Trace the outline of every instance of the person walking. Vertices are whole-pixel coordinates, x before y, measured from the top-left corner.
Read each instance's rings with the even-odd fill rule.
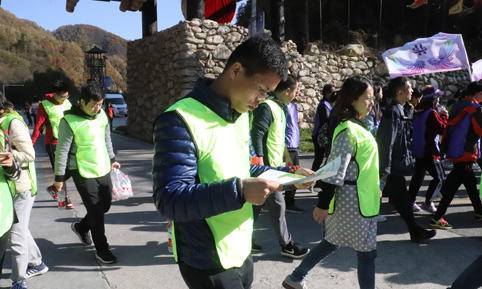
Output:
[[[17,180],[7,180],[10,190],[15,193],[13,201],[15,213],[19,222],[13,224],[10,234],[10,247],[12,259],[12,270],[11,275],[12,285],[12,289],[23,289],[27,288],[26,279],[38,275],[46,273],[49,269],[43,262],[41,253],[29,229],[30,216],[37,192],[37,184],[35,168],[35,152],[30,138],[28,126],[24,121],[23,117],[15,111],[13,105],[4,98],[0,98],[0,126],[4,137],[8,139],[11,151],[15,160],[21,168],[21,172]]]
[[[2,130],[0,130],[0,277],[2,274],[3,264],[6,250],[7,250],[9,244],[10,230],[14,222],[17,222],[13,202],[16,192],[11,189],[7,180],[14,182],[20,177],[21,169],[17,161],[16,162],[11,151],[11,146],[7,137],[6,138]],[[0,93],[0,100],[5,101],[4,95]]]
[[[114,113],[114,109],[113,108],[112,103],[109,102],[108,106],[107,107],[107,116],[109,120],[109,124],[111,132],[112,132],[113,128]]]
[[[427,87],[422,92],[422,97],[417,109],[414,114],[413,127],[412,152],[416,159],[415,164],[415,170],[410,182],[409,191],[410,199],[414,212],[419,212],[421,209],[435,214],[436,208],[432,200],[435,192],[439,191],[445,178],[445,173],[441,161],[440,136],[444,135],[448,119],[448,112],[444,109],[439,109],[439,97],[444,94],[439,90],[432,87]],[[425,200],[421,207],[417,205],[415,201],[425,176],[427,170],[433,179],[430,181]]]
[[[116,263],[117,259],[110,249],[105,232],[104,216],[110,209],[112,197],[112,185],[110,175],[111,169],[120,169],[120,164],[116,162],[111,140],[108,120],[105,112],[101,109],[104,98],[103,92],[100,88],[92,86],[84,86],[81,91],[79,104],[64,112],[64,117],[60,120],[59,127],[58,142],[55,153],[55,180],[54,187],[60,192],[68,175],[72,176],[74,183],[88,213],[78,222],[72,223],[71,229],[79,238],[83,245],[90,246],[93,240],[96,251],[95,258],[105,264]],[[89,232],[93,235],[91,240]]]
[[[377,223],[374,217],[379,214],[381,193],[379,187],[378,154],[376,141],[371,133],[364,127],[363,120],[373,108],[374,102],[374,95],[372,85],[367,79],[360,77],[351,77],[344,82],[332,113],[337,125],[333,135],[333,144],[328,158],[328,162],[340,159],[342,163],[335,176],[323,180],[324,190],[319,196],[318,203],[313,212],[313,217],[316,222],[321,223],[325,220],[325,238],[311,250],[296,269],[283,280],[282,287],[289,289],[306,289],[305,279],[310,270],[323,259],[340,247],[349,247],[357,252],[358,260],[358,282],[361,289],[375,289],[375,270]]]
[[[482,220],[482,206],[473,166],[477,159],[479,151],[478,143],[482,135],[482,109],[479,103],[482,101],[482,83],[478,82],[471,82],[466,90],[466,96],[463,102],[458,103],[452,110],[451,118],[449,120],[444,142],[446,157],[453,162],[453,168],[448,175],[442,186],[441,190],[442,198],[430,224],[433,228],[440,229],[449,229],[453,227],[445,220],[444,216],[460,185],[463,183],[474,209],[474,215],[475,219]]]
[[[428,230],[419,225],[415,220],[407,187],[405,176],[413,174],[413,161],[410,148],[412,120],[405,115],[404,106],[411,98],[412,89],[410,81],[404,77],[399,77],[389,80],[386,96],[392,99],[392,104],[384,111],[376,137],[379,151],[380,169],[380,176],[385,185],[383,189],[383,194],[389,196],[389,201],[395,208],[407,225],[411,242],[423,242],[435,236],[436,232],[433,230]]]
[[[199,79],[190,93],[176,102],[157,118],[154,126],[153,199],[161,215],[171,221],[173,236],[173,253],[184,281],[189,289],[245,289],[250,288],[253,280],[253,262],[250,255],[253,226],[253,205],[262,205],[271,193],[284,189],[279,183],[258,178],[253,178],[270,168],[250,164],[249,141],[249,117],[247,112],[256,108],[287,74],[287,62],[284,54],[278,44],[268,37],[255,36],[240,44],[229,57],[222,73],[215,79]]]
[[[317,107],[314,119],[314,127],[312,133],[312,140],[314,147],[314,153],[315,155],[311,170],[315,171],[319,169],[329,149],[327,146],[320,142],[320,136],[327,134],[328,122],[331,111],[336,98],[336,93],[334,89],[334,86],[330,84],[326,84],[322,90],[322,95],[323,97],[320,101]],[[327,141],[331,142],[331,139]]]
[[[31,126],[35,123],[33,123],[32,114],[32,107],[30,103],[26,102],[24,106],[24,109],[27,120],[27,124],[29,128]]]
[[[287,154],[287,150],[285,142],[285,136],[287,125],[287,105],[295,98],[297,91],[297,81],[293,77],[288,76],[287,80],[280,82],[274,91],[273,95],[262,103],[253,111],[253,115],[251,133],[251,138],[256,157],[261,160],[261,164],[276,167],[285,166],[285,161]],[[281,248],[281,255],[293,258],[301,258],[308,253],[308,249],[302,247],[293,241],[288,229],[286,218],[286,204],[282,192],[275,192],[268,197],[264,206],[268,208],[273,227],[278,238],[278,242]],[[255,207],[255,218],[259,215],[261,208]],[[294,189],[289,189],[288,198]]]
[[[45,137],[44,139],[45,149],[49,157],[49,160],[53,171],[54,170],[55,152],[58,141],[59,124],[64,115],[65,111],[70,109],[72,106],[69,100],[69,89],[66,83],[60,79],[54,82],[51,93],[46,94],[45,99],[41,101],[38,107],[35,125],[32,134],[32,143],[35,145],[43,131],[45,131]],[[61,192],[62,196],[58,199],[58,194],[51,196],[58,201],[58,208],[74,209],[74,205],[67,191],[67,186],[64,185]]]
[[[0,154],[0,277],[2,274],[3,264],[6,251],[9,244],[10,230],[13,224],[16,220],[13,203],[13,198],[15,193],[10,190],[7,180],[16,181],[20,175],[21,169],[16,161],[14,161],[13,154],[3,150]],[[4,135],[0,132],[0,142],[4,150],[8,145],[7,140]]]
[[[289,161],[288,166],[300,166],[299,156],[300,136],[300,132],[298,115],[297,98],[299,98],[300,89],[299,87],[299,83],[297,80],[296,87],[295,98],[291,102],[286,105],[286,120],[285,143],[288,152],[290,163]],[[286,212],[295,213],[303,213],[304,211],[301,207],[296,206],[295,202],[296,188],[292,186],[285,191]]]

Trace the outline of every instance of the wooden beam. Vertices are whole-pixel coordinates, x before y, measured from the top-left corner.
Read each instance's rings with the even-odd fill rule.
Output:
[[[273,39],[277,41],[277,42],[281,42],[284,41],[285,31],[285,27],[284,4],[285,0],[271,0],[273,1],[270,1],[271,8],[270,6],[271,18],[270,28],[272,32]]]
[[[146,37],[150,36],[157,32],[157,0],[147,0],[142,7],[142,28],[143,38]]]
[[[186,3],[187,20],[192,20],[193,18],[204,19],[205,17],[205,9],[204,0],[187,0]]]
[[[75,7],[77,3],[80,0],[66,0],[66,11],[71,13],[74,12]]]

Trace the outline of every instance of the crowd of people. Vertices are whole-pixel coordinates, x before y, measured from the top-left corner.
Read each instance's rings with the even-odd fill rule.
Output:
[[[45,145],[56,181],[46,189],[57,202],[59,208],[73,209],[74,207],[64,182],[71,176],[87,210],[86,216],[79,221],[72,223],[71,228],[84,246],[95,245],[95,258],[106,264],[115,263],[117,259],[112,253],[105,235],[104,222],[104,215],[110,208],[112,187],[110,175],[111,168],[119,168],[120,164],[116,162],[111,140],[108,116],[101,108],[104,100],[103,90],[93,86],[86,86],[82,88],[80,100],[74,104],[69,102],[69,89],[64,81],[58,80],[52,85],[52,89],[38,105],[33,132],[30,136],[29,126],[6,98],[0,94],[0,237],[0,275],[6,250],[10,249],[12,261],[11,271],[12,289],[27,289],[27,279],[48,272],[49,268],[42,260],[42,255],[29,229],[30,217],[37,192],[43,190],[37,187],[35,164],[36,153],[33,146],[43,132]]]
[[[189,288],[250,288],[253,280],[253,262],[250,253],[262,250],[253,238],[253,226],[262,207],[267,210],[283,256],[303,260],[281,283],[285,289],[307,289],[305,280],[310,270],[325,257],[340,247],[351,247],[358,255],[358,282],[361,289],[375,289],[375,259],[377,255],[377,223],[383,220],[380,211],[382,196],[386,196],[405,222],[411,241],[417,243],[426,242],[436,235],[436,229],[447,229],[451,227],[444,216],[460,183],[464,184],[474,207],[474,219],[481,219],[480,200],[472,167],[478,159],[482,124],[481,120],[482,82],[471,82],[459,100],[449,110],[440,104],[441,91],[431,85],[415,88],[407,77],[392,78],[386,85],[373,83],[362,75],[347,78],[339,91],[329,84],[322,89],[323,96],[317,108],[312,136],[315,152],[315,158],[311,169],[299,167],[299,133],[296,99],[302,97],[299,92],[300,82],[288,73],[286,57],[276,43],[264,37],[253,37],[239,45],[230,56],[222,73],[215,79],[199,79],[190,93],[172,105],[156,119],[154,127],[155,152],[153,166],[154,200],[159,212],[170,221],[173,253],[185,282]],[[314,221],[325,224],[324,239],[310,250],[294,242],[286,221],[286,212],[304,213],[295,203],[296,190],[312,185],[318,190],[318,201],[312,213]],[[275,181],[257,177],[270,169],[310,176],[324,163],[339,159],[341,164],[333,176],[316,182],[293,186],[285,186]],[[453,284],[452,289],[478,288],[482,283],[480,275],[481,263],[479,258],[461,274]],[[423,203],[418,205],[415,200],[427,171],[433,177]],[[414,213],[422,210],[433,214],[429,229],[417,223]],[[454,164],[446,179],[442,164],[446,159]],[[439,206],[435,207],[434,198],[437,194],[442,196]],[[409,184],[406,176],[412,176]]]
[[[252,252],[264,250],[253,238],[253,229],[261,210],[267,210],[282,256],[303,260],[281,283],[286,289],[304,289],[309,271],[323,259],[343,246],[356,251],[358,282],[361,289],[375,289],[375,260],[377,256],[377,224],[384,219],[380,214],[382,196],[387,196],[390,203],[402,217],[412,242],[426,242],[436,235],[436,229],[448,229],[452,227],[444,216],[460,185],[464,184],[474,209],[474,222],[482,219],[482,205],[473,168],[476,163],[482,164],[480,141],[482,134],[482,82],[472,82],[449,108],[441,104],[442,91],[430,85],[414,88],[407,77],[392,78],[387,84],[375,83],[363,76],[353,76],[346,79],[339,90],[327,83],[321,92],[322,97],[316,110],[312,134],[315,156],[311,169],[299,167],[300,136],[297,102],[302,98],[299,79],[288,73],[288,62],[279,45],[270,38],[258,35],[243,42],[231,54],[222,73],[215,79],[199,79],[191,92],[167,108],[154,122],[153,195],[154,203],[162,216],[169,220],[173,254],[186,285],[192,289],[250,289],[253,279]],[[29,134],[29,126],[4,97],[0,96],[0,270],[7,248],[12,252],[12,289],[27,289],[27,278],[43,274],[49,270],[29,229],[30,216],[37,191],[34,145],[42,133],[55,180],[47,189],[60,208],[75,208],[64,184],[71,177],[87,211],[84,218],[70,226],[82,245],[95,247],[95,258],[105,264],[117,263],[117,257],[112,253],[105,233],[104,216],[111,206],[112,190],[110,171],[121,167],[116,161],[110,134],[113,115],[112,106],[102,109],[104,94],[100,88],[89,86],[82,87],[79,101],[71,104],[66,83],[58,80],[38,106],[32,135]],[[314,221],[324,225],[323,239],[310,250],[295,241],[288,228],[287,212],[301,214],[305,211],[294,201],[298,189],[318,190],[318,199],[312,212]],[[331,176],[313,183],[287,185],[258,177],[269,169],[306,176],[311,175],[325,163],[341,163]],[[480,256],[453,282],[452,289],[470,289],[482,286],[481,268],[482,260]],[[418,205],[416,199],[427,171],[432,177],[424,201]],[[413,214],[422,210],[432,214],[429,229],[419,224]],[[447,177],[444,165],[448,161],[453,164]],[[442,198],[437,207],[433,199],[439,194]]]

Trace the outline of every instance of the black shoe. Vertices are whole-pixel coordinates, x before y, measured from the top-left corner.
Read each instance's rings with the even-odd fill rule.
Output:
[[[107,251],[97,252],[96,253],[96,259],[105,264],[112,264],[117,262],[117,258],[114,256],[110,250],[105,250]]]
[[[83,245],[88,246],[92,245],[92,240],[89,233],[90,232],[82,233],[78,230],[79,223],[77,221],[76,223],[72,223],[71,226],[72,231],[77,235]]]
[[[261,246],[257,244],[253,241],[252,242],[252,247],[251,252],[256,253],[258,253],[262,251],[262,246]]]
[[[412,242],[417,243],[421,243],[428,240],[432,238],[436,235],[436,231],[435,230],[419,229],[421,230],[416,230],[418,231],[414,233],[410,233],[410,238]]]
[[[291,206],[286,206],[286,212],[296,214],[300,214],[305,212],[304,210],[300,208],[295,205],[289,205]]]
[[[300,247],[294,242],[292,240],[291,242],[281,249],[281,255],[292,258],[297,259],[304,257],[309,251],[309,249]]]

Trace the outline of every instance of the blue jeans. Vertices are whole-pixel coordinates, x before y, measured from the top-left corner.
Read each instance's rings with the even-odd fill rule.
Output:
[[[293,281],[300,282],[306,277],[309,271],[327,256],[339,248],[325,240],[322,240],[318,245],[311,249],[309,253],[304,258],[298,267],[294,270],[290,276]],[[358,280],[360,289],[375,289],[375,259],[377,255],[376,250],[368,252],[357,252],[358,263],[357,268]]]
[[[452,285],[451,289],[474,289],[479,288],[482,284],[482,276],[481,272],[482,268],[482,255],[481,255],[459,275]]]

